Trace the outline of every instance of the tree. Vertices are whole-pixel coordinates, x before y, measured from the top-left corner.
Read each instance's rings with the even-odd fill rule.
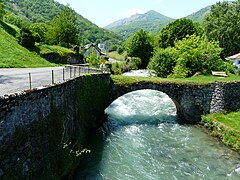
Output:
[[[217,42],[211,41],[210,42],[206,36],[199,36],[194,35],[187,37],[180,41],[175,42],[175,47],[169,47],[165,49],[159,49],[155,51],[154,55],[151,59],[148,68],[153,70],[156,72],[157,76],[164,77],[183,78],[190,77],[198,72],[205,75],[211,74],[211,71],[218,71],[233,72],[233,66],[231,63],[225,62],[220,58],[220,54],[222,50]]]
[[[0,20],[2,21],[3,20],[3,16],[6,14],[5,7],[3,3],[8,0],[0,0]]]
[[[152,55],[153,51],[153,46],[152,39],[148,33],[143,30],[140,30],[140,31],[131,36],[126,42],[126,48],[129,56],[132,57],[137,57],[141,59],[141,63],[139,66],[139,68],[146,68]]]
[[[18,43],[23,46],[27,48],[30,48],[34,46],[35,45],[35,41],[31,31],[29,29],[25,28],[24,28],[20,30],[20,33],[18,37],[17,36],[18,40]]]
[[[175,47],[177,54],[177,61],[176,65],[173,70],[173,77],[179,77],[181,78],[190,77],[196,73],[199,72],[206,75],[211,73],[211,71],[226,71],[225,67],[226,67],[225,63],[220,57],[221,50],[222,50],[217,42],[209,41],[206,36],[200,36],[192,35],[191,37],[185,38],[181,41],[176,42]]]
[[[76,19],[75,12],[69,7],[67,6],[63,8],[63,10],[58,13],[51,22],[48,30],[47,33],[46,37],[49,44],[53,44],[60,45],[67,47],[71,45],[72,44],[79,44],[79,37],[76,25]]]
[[[160,77],[165,78],[173,72],[173,68],[175,67],[176,63],[176,50],[173,48],[169,47],[165,49],[160,49],[160,48],[155,51],[153,56],[150,61],[148,67],[148,69],[150,69],[154,70],[157,76]]]
[[[44,42],[45,40],[47,28],[47,25],[44,23],[34,23],[30,25],[30,30],[32,33],[36,42]]]
[[[157,38],[157,46],[161,48],[174,47],[175,40],[176,41],[181,40],[186,37],[191,35],[196,34],[198,35],[201,34],[201,29],[199,25],[200,24],[193,23],[192,20],[184,18],[180,19],[178,19],[170,23],[161,30]]]
[[[205,32],[207,36],[210,40],[214,40],[219,42],[220,47],[224,48],[223,49],[222,53],[221,53],[223,57],[228,57],[226,56],[232,55],[239,52],[240,50],[240,0],[235,0],[237,1],[227,1],[219,2],[212,6],[211,9],[210,13],[206,16],[203,24]]]

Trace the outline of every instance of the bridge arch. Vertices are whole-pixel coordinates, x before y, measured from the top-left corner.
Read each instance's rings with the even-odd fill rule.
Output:
[[[203,86],[190,84],[180,84],[172,82],[153,82],[140,81],[127,84],[123,85],[120,83],[113,83],[108,100],[108,105],[110,105],[113,101],[127,93],[139,90],[149,89],[158,91],[162,92],[166,94],[171,98],[175,105],[177,110],[177,119],[181,121],[194,122],[200,122],[202,114],[209,114],[212,104],[212,99],[215,88],[212,84],[204,85]]]
[[[160,86],[156,85],[148,84],[142,85],[138,85],[134,84],[127,88],[128,87],[124,87],[114,86],[114,87],[111,91],[111,95],[109,96],[110,98],[108,103],[109,105],[114,101],[120,97],[131,92],[137,91],[140,90],[153,90],[161,92],[165,94],[172,100],[175,105],[177,111],[177,115],[178,119],[182,120],[185,118],[183,117],[182,116],[182,112],[184,111],[182,108],[181,104],[180,104],[178,96],[176,92],[167,88],[161,88]]]
[[[105,109],[105,113],[110,117],[110,121],[113,119],[118,119],[120,124],[123,123],[124,125],[134,123],[132,124],[144,123],[149,124],[147,123],[153,124],[161,122],[167,122],[171,123],[176,121],[176,114],[177,110],[176,106],[170,97],[165,93],[156,90],[148,89],[144,89],[142,90],[138,90],[130,92],[118,98]]]

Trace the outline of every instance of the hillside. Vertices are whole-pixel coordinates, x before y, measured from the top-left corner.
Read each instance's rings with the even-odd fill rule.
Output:
[[[195,21],[201,23],[202,23],[202,22],[204,19],[205,15],[209,13],[211,8],[211,6],[206,6],[208,7],[203,8],[200,10],[196,12],[191,14],[192,15],[190,15],[185,18],[192,19],[190,20]]]
[[[132,16],[128,18],[122,19],[111,24],[105,27],[107,29],[111,30],[116,33],[125,36],[125,38],[127,38],[133,34],[141,29],[142,29],[149,32],[156,33],[163,27],[169,23],[170,22],[174,20],[174,19],[171,18],[163,15],[155,11],[151,10],[144,14],[137,14]]]
[[[148,32],[155,33],[159,32],[162,28],[170,22],[174,20],[174,19],[165,16],[155,11],[152,10],[144,14],[137,14],[132,16],[128,18],[122,19],[112,23],[105,27],[107,29],[111,30],[116,33],[122,35],[126,38],[130,37],[132,35],[136,32],[142,29]],[[185,17],[187,18],[197,22],[202,23],[206,14],[210,12],[211,5],[206,7],[200,10]]]
[[[51,63],[44,59],[39,56],[38,53],[30,51],[27,49],[19,45],[15,37],[13,37],[17,34],[17,29],[6,24],[1,21],[0,22],[0,68],[22,67],[39,67],[56,66],[56,64]]]
[[[61,9],[65,6],[53,0],[13,0],[11,1],[6,3],[6,7],[8,11],[21,18],[21,21],[25,21],[29,23],[34,23],[39,22],[48,23],[48,21],[52,19]],[[79,34],[84,38],[84,43],[94,42],[98,43],[99,42],[103,42],[109,40],[113,41],[117,41],[121,40],[120,36],[118,36],[112,32],[109,31],[104,29],[100,28],[99,27],[80,15],[76,13],[77,21],[77,26]],[[14,18],[16,17],[11,17],[8,19]],[[14,15],[9,15],[12,16]]]

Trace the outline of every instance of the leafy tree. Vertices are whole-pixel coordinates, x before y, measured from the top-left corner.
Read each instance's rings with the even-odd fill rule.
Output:
[[[111,45],[109,49],[109,52],[116,51],[117,51],[118,48],[117,45]]]
[[[210,42],[207,38],[206,36],[199,36],[193,35],[188,38],[185,38],[181,41],[176,42],[175,47],[177,54],[177,61],[176,65],[173,70],[173,77],[179,77],[183,78],[192,76],[193,75],[197,72],[199,72],[203,74],[211,74],[211,71],[225,71],[225,65],[224,61],[220,59],[220,53],[222,49],[220,48],[218,43],[216,42]]]
[[[22,28],[29,27],[31,23],[29,20],[30,19],[25,18],[21,16],[21,17],[14,14],[15,13],[9,13],[9,12],[5,14],[4,19],[5,22],[12,24],[20,28],[20,29]]]
[[[2,21],[3,20],[3,16],[6,14],[5,7],[3,3],[8,0],[0,0],[0,20]]]
[[[99,67],[98,64],[99,66],[99,60],[97,56],[93,50],[88,58],[87,56],[86,62],[89,63],[90,66]]]
[[[175,40],[176,41],[181,40],[186,37],[190,35],[197,34],[201,34],[201,29],[199,25],[200,24],[193,23],[193,21],[189,19],[183,18],[182,19],[178,19],[170,23],[161,30],[157,38],[157,46],[161,48],[165,48],[170,47],[168,46],[174,47]]]
[[[212,6],[211,9],[210,13],[206,16],[203,25],[207,36],[210,40],[214,40],[219,42],[219,46],[223,48],[222,55],[224,57],[238,53],[240,50],[240,0],[235,0],[237,1],[227,1],[219,2]]]
[[[58,13],[51,22],[49,28],[47,32],[47,39],[50,44],[55,44],[65,46],[67,47],[71,45],[72,44],[79,44],[79,37],[76,25],[75,26],[76,21],[76,17],[73,11],[70,7],[66,6],[63,10]]]
[[[123,55],[124,50],[123,46],[119,46],[117,49],[117,53],[121,55],[122,53]]]
[[[26,23],[45,23],[49,25],[49,23],[60,11],[64,9],[65,6],[61,4],[56,1],[50,0],[12,0],[6,3],[6,8],[11,14],[10,16],[6,15],[9,17],[4,16],[4,21],[18,26],[20,28],[26,27]],[[114,33],[105,29],[99,28],[99,27],[75,12],[73,11],[74,15],[76,18],[75,25],[77,29],[78,35],[82,37],[81,42],[83,44],[87,44],[92,42],[97,43],[105,43],[106,41],[111,42],[111,44],[119,45],[123,42],[121,36]],[[52,42],[52,38],[48,38],[48,42]],[[15,14],[15,17],[11,16]],[[48,36],[51,37],[51,35]]]
[[[138,57],[141,59],[141,63],[139,66],[139,68],[146,68],[148,64],[151,57],[152,57],[153,47],[152,39],[148,33],[143,30],[140,30],[140,31],[131,36],[126,42],[126,48],[129,56],[132,57]]]
[[[35,45],[35,41],[31,31],[29,29],[25,28],[24,28],[20,30],[20,33],[18,37],[17,36],[18,40],[18,43],[23,46],[27,48],[30,48],[34,46]]]
[[[169,47],[165,49],[160,49],[160,48],[155,51],[153,56],[150,61],[148,67],[148,69],[150,69],[154,70],[157,76],[160,77],[165,78],[173,72],[173,68],[175,67],[176,63],[176,50],[173,48]]]
[[[138,67],[139,67],[141,63],[141,59],[137,57],[130,57],[132,58],[128,58],[127,63],[127,65],[129,65],[131,69],[138,69]]]
[[[169,47],[165,49],[159,49],[155,51],[154,55],[151,59],[148,68],[153,70],[156,72],[157,76],[164,77],[184,78],[189,77],[193,75],[198,72],[206,75],[211,73],[211,71],[218,71],[233,72],[233,65],[220,59],[220,54],[223,48],[220,48],[218,43],[213,41],[209,41],[206,36],[199,36],[193,35],[175,43],[175,47]]]
[[[45,40],[47,29],[47,25],[44,23],[34,23],[30,25],[30,30],[32,33],[36,42],[44,42]]]

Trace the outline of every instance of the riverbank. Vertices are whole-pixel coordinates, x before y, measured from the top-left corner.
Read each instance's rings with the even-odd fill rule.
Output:
[[[240,111],[237,112],[225,113],[211,114],[203,116],[202,119],[201,124],[208,129],[212,135],[220,139],[223,143],[239,153],[240,153]]]

